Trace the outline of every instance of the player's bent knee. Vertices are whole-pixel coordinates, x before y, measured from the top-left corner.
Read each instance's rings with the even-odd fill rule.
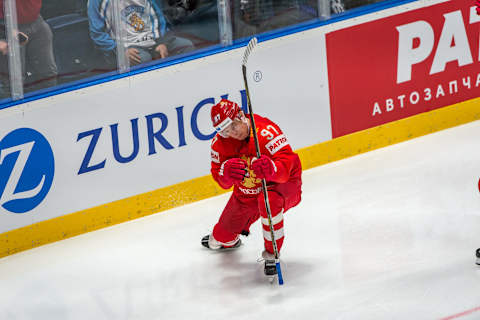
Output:
[[[268,191],[268,195],[270,207],[270,208],[272,216],[276,215],[280,212],[283,211],[284,200],[282,196],[275,192]],[[257,199],[259,211],[262,217],[267,217],[265,202],[263,194],[260,194]]]

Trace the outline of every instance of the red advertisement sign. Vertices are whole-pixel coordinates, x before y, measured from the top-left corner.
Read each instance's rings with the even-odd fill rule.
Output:
[[[480,19],[472,0],[453,0],[332,32],[326,35],[332,126],[333,137],[337,137],[470,99],[480,96]]]

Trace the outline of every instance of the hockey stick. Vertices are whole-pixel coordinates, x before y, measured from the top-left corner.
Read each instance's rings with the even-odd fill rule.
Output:
[[[246,73],[247,69],[246,66],[250,55],[257,43],[257,38],[253,37],[249,42],[246,48],[243,56],[242,67],[243,78],[246,92],[248,109],[249,113],[250,120],[252,127],[257,157],[259,159],[261,155],[253,112],[250,97],[248,86]],[[275,238],[271,212],[268,195],[266,181],[263,177],[262,182],[262,188],[265,204],[269,226],[273,247],[275,258],[276,267],[278,276],[279,285],[283,285],[283,278],[281,270],[278,250]]]

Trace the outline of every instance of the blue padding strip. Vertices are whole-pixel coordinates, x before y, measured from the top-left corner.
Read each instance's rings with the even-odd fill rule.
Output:
[[[37,93],[15,101],[9,100],[5,103],[0,103],[0,110],[22,104],[52,96],[76,90],[119,79],[154,70],[174,65],[228,51],[243,47],[248,43],[250,37],[237,40],[230,46],[224,47],[217,45],[204,50],[199,50],[195,54],[183,57],[174,56],[171,61],[167,61],[149,66],[145,66],[120,74],[116,73],[109,76],[99,75],[100,79],[94,80],[91,78],[82,83],[60,85],[60,88],[43,93]],[[408,3],[419,1],[420,0],[385,0],[385,1],[352,9],[340,14],[332,15],[330,19],[326,20],[315,19],[292,26],[287,27],[273,31],[263,33],[257,36],[259,42],[265,41],[308,30],[340,21],[351,19],[374,12],[402,5]]]

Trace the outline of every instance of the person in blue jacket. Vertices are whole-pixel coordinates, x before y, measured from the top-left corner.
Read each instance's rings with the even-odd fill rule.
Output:
[[[117,37],[123,34],[124,39],[123,43],[125,52],[130,64],[135,65],[153,60],[187,52],[194,49],[193,43],[188,39],[177,37],[171,32],[167,30],[167,24],[161,8],[161,0],[118,0],[119,21],[115,20],[114,0],[88,0],[88,11],[90,35],[96,46],[102,53],[109,67],[116,67]],[[120,27],[122,30],[115,29]]]

